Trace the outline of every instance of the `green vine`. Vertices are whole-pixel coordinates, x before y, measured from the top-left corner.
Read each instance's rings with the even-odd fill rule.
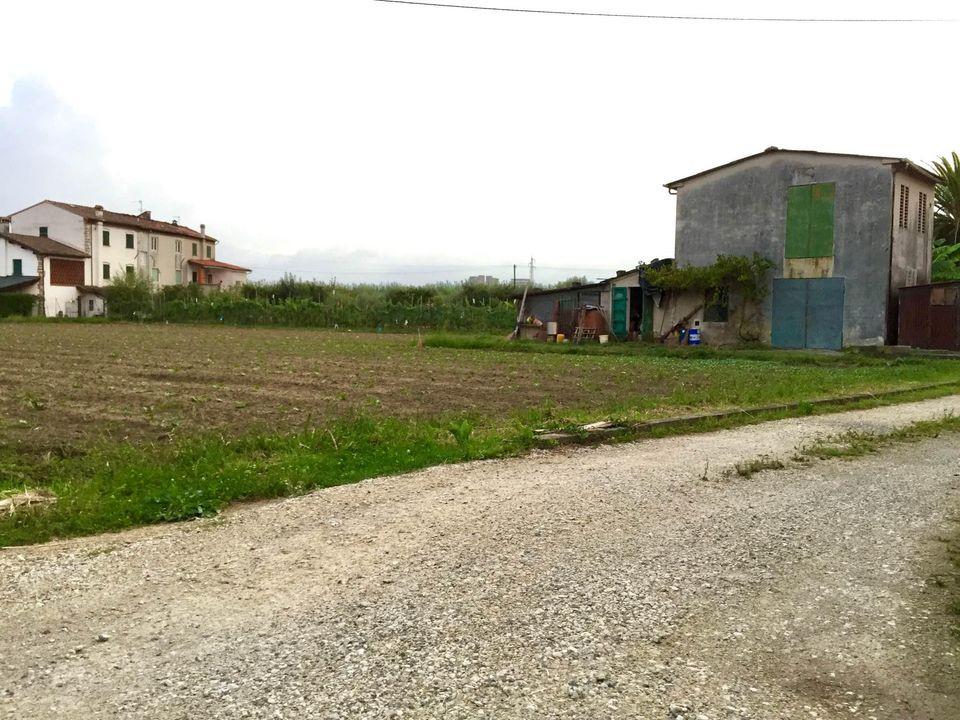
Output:
[[[713,264],[706,266],[687,266],[683,267],[667,266],[656,269],[647,269],[645,277],[651,285],[669,291],[717,291],[723,288],[737,289],[746,301],[761,301],[768,293],[767,273],[775,266],[771,261],[755,252],[751,257],[728,255],[719,255]]]

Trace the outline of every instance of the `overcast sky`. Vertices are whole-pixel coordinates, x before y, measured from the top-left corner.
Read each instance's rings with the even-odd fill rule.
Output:
[[[0,63],[0,213],[12,212],[46,197],[135,213],[139,200],[159,218],[206,226],[221,241],[220,258],[254,267],[254,279],[283,273],[343,281],[416,282],[487,272],[505,278],[534,256],[539,280],[555,280],[575,274],[597,277],[673,251],[674,202],[662,183],[771,146],[901,156],[924,162],[960,147],[960,100],[936,74],[956,44],[957,24],[869,24],[731,23],[540,15],[408,6],[361,0],[323,0],[319,2],[30,2],[5,5]],[[640,13],[821,17],[959,17],[957,2],[719,2],[632,0],[470,0],[477,5]]]

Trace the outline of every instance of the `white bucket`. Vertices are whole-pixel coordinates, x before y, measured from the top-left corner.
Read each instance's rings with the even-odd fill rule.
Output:
[[[603,334],[603,335],[598,335],[600,344],[607,344],[609,339],[609,335]]]
[[[558,330],[558,323],[555,321],[547,321],[547,335],[556,335]]]

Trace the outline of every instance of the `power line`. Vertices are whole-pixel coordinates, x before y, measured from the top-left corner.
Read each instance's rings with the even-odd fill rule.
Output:
[[[586,11],[560,10],[486,6],[435,2],[428,2],[420,0],[373,0],[376,2],[414,6],[527,14],[600,17],[609,18],[678,21],[721,22],[788,23],[918,23],[956,22],[955,19],[921,18],[810,18],[788,17],[753,17],[676,15],[666,15]]]

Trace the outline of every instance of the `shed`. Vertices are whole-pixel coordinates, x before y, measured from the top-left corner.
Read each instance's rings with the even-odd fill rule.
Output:
[[[960,350],[960,281],[953,281],[900,288],[899,336],[900,344],[919,348],[949,350]]]

